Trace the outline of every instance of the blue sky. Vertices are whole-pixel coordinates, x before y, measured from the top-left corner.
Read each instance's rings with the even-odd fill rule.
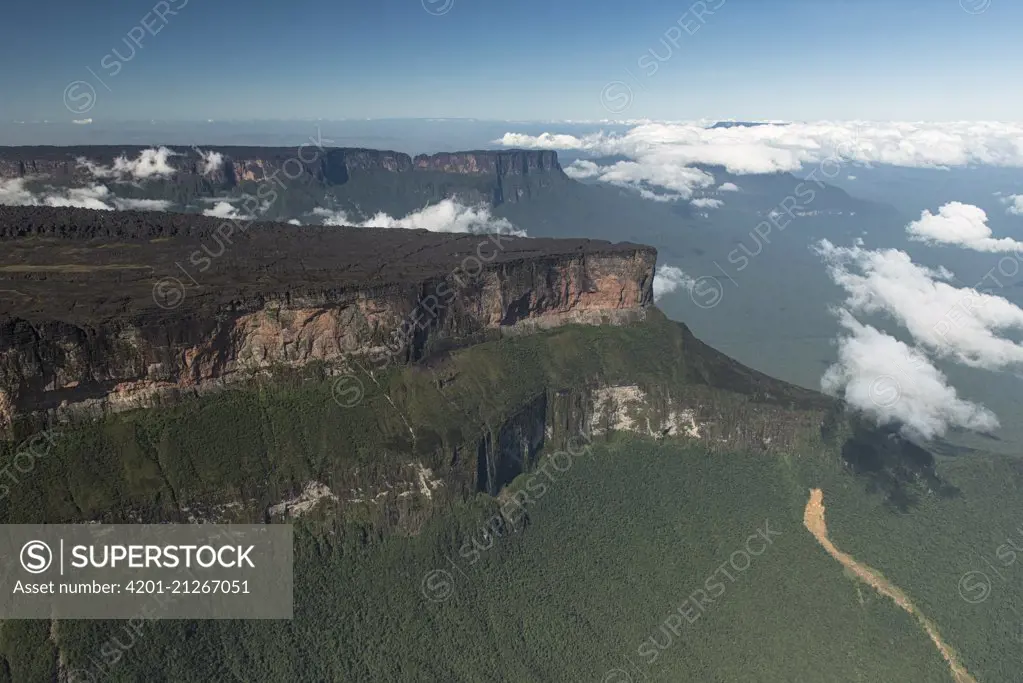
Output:
[[[1023,110],[1023,97],[1016,85],[1023,68],[1023,41],[1018,40],[1023,4],[1015,0],[710,0],[701,2],[650,0],[300,0],[261,2],[230,0],[103,1],[39,0],[8,6],[0,33],[0,121],[89,118],[96,121],[420,117],[470,117],[491,119],[730,118],[921,120],[1017,120]]]

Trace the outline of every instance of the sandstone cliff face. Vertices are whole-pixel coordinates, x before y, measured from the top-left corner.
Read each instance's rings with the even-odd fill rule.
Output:
[[[501,176],[546,173],[560,173],[561,169],[556,152],[550,151],[510,151],[506,152],[478,151],[472,152],[442,153],[429,156],[423,154],[414,158],[414,169],[463,174],[489,174]]]
[[[340,371],[354,360],[375,365],[405,363],[422,357],[439,344],[459,344],[493,335],[518,334],[568,323],[614,324],[642,318],[651,302],[655,253],[651,248],[578,240],[535,240],[388,230],[295,228],[262,223],[236,242],[206,271],[173,277],[156,277],[187,258],[218,222],[190,217],[195,234],[177,235],[184,216],[133,213],[142,223],[122,229],[116,241],[99,239],[88,223],[96,212],[80,211],[77,234],[92,240],[68,238],[55,221],[50,229],[25,216],[11,224],[34,226],[33,236],[46,235],[54,241],[42,262],[32,240],[8,239],[0,263],[0,397],[0,429],[8,428],[18,415],[47,414],[57,418],[150,406],[182,396],[216,390],[272,369],[320,362]],[[313,252],[293,248],[290,258],[282,260],[277,244],[302,237]],[[180,299],[159,300],[157,285],[181,284]],[[22,209],[21,213],[46,216],[50,210]]]
[[[331,228],[257,224],[227,239],[219,220],[173,214],[0,207],[0,439],[14,443],[46,427],[68,436],[35,474],[39,488],[24,488],[0,508],[10,521],[32,521],[30,509],[56,509],[60,522],[258,521],[323,513],[368,522],[382,532],[415,534],[432,512],[480,491],[499,497],[510,481],[541,466],[546,453],[622,431],[693,441],[711,450],[797,453],[819,431],[830,400],[761,375],[710,349],[651,307],[655,251],[642,246],[585,240],[548,240],[381,229]],[[642,319],[645,325],[611,330],[580,329],[448,353],[451,347],[573,323],[611,325]],[[99,462],[113,482],[105,499],[76,495]],[[365,385],[354,401],[336,391],[345,378]],[[151,410],[93,425],[90,419],[131,409]],[[184,286],[172,300],[158,296],[173,279]],[[423,360],[384,377],[379,370]],[[136,473],[141,462],[149,477],[140,486]],[[229,388],[239,390],[187,401]]]

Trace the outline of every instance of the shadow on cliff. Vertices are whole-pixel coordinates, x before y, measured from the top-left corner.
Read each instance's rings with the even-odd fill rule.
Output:
[[[826,443],[838,446],[840,421],[845,420],[848,426],[842,433],[840,452],[843,464],[852,473],[866,482],[866,489],[869,493],[881,495],[892,510],[899,513],[907,513],[919,506],[922,497],[932,494],[944,499],[959,497],[960,490],[942,479],[936,471],[934,455],[928,450],[902,436],[897,425],[879,427],[857,416],[849,416],[836,409],[827,418],[820,431]]]

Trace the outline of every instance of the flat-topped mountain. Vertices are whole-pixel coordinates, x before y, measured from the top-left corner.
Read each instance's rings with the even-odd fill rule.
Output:
[[[33,178],[81,184],[98,179],[115,178],[192,186],[201,194],[212,195],[239,187],[247,182],[256,183],[271,181],[279,184],[316,183],[327,187],[344,185],[354,177],[378,174],[389,174],[426,176],[424,182],[438,182],[431,174],[475,177],[486,183],[477,198],[497,203],[517,201],[539,187],[565,179],[556,152],[512,150],[505,151],[483,150],[413,156],[394,151],[322,146],[318,143],[310,142],[298,147],[252,147],[230,146],[190,147],[92,146],[58,147],[41,146],[0,147],[0,179]]]
[[[464,205],[495,207],[533,202],[573,185],[560,166],[556,151],[482,150],[414,156],[389,150],[330,147],[327,141],[312,139],[296,147],[249,147],[233,146],[187,147],[98,146],[56,147],[0,147],[0,183],[15,187],[6,203],[101,208],[100,203],[113,201],[117,208],[155,208],[190,213],[207,213],[224,208],[263,220],[298,220],[303,223],[324,223],[317,211],[342,212],[363,221],[381,212],[399,218],[451,197]]]
[[[30,207],[0,207],[0,450],[11,478],[0,498],[0,517],[7,523],[288,522],[296,530],[296,612],[283,627],[320,632],[334,625],[309,609],[317,600],[335,610],[376,595],[352,582],[362,576],[435,576],[444,556],[460,559],[493,590],[516,580],[490,580],[476,558],[500,537],[509,549],[549,512],[557,519],[576,519],[555,507],[577,498],[585,503],[582,518],[618,532],[633,523],[633,511],[604,501],[659,501],[685,519],[705,518],[721,539],[745,538],[757,491],[766,488],[782,496],[768,514],[771,526],[800,509],[807,479],[825,471],[856,472],[889,501],[907,503],[916,491],[947,491],[930,454],[886,431],[845,418],[840,402],[753,371],[698,340],[685,325],[668,320],[653,305],[654,249],[582,239],[530,239],[497,235],[256,223],[183,214]],[[17,632],[5,621],[0,681],[69,680],[105,635],[70,621],[54,620]],[[641,537],[671,538],[670,558],[679,555],[677,526],[643,523]],[[217,651],[232,651],[231,634],[185,622]],[[717,528],[722,499],[730,492],[742,527]],[[271,649],[281,634],[255,625],[252,649]],[[361,558],[394,545],[400,560],[367,567]],[[121,665],[131,681],[157,669],[127,656]],[[289,680],[343,680],[346,675],[296,670]],[[430,554],[423,569],[409,563],[417,543]],[[154,632],[146,643],[178,642],[187,637]],[[211,667],[202,680],[225,680],[228,667]],[[324,661],[314,653],[295,657],[296,666]],[[776,551],[786,577],[794,566],[786,553]],[[854,605],[848,588],[830,604]],[[686,547],[718,544],[713,537],[686,541]],[[617,443],[623,448],[611,459],[600,454]],[[556,545],[576,547],[559,530]],[[800,537],[786,528],[780,542]],[[578,561],[567,578],[579,582]],[[841,577],[828,563],[822,575]],[[685,449],[716,469],[705,469]]]
[[[104,145],[88,146],[0,146],[0,178],[10,178],[36,174],[85,176],[90,173],[90,166],[113,166],[118,158],[135,159],[150,151],[166,150],[163,155],[166,165],[178,173],[208,175],[227,173],[232,165],[240,178],[250,165],[301,157],[303,164],[316,155],[327,166],[343,165],[349,171],[381,170],[391,172],[435,171],[465,174],[521,175],[529,173],[557,173],[561,170],[556,151],[530,150],[475,150],[412,156],[396,151],[356,148],[318,147],[310,142],[303,147],[301,155],[296,147],[207,146],[174,146],[157,148],[136,145],[120,146]],[[209,164],[212,155],[219,155],[219,160]]]
[[[297,366],[383,352],[403,361],[423,356],[430,347],[569,323],[618,323],[642,318],[651,302],[655,251],[648,247],[581,239],[533,239],[496,235],[449,234],[410,230],[294,226],[268,223],[238,224],[192,215],[149,212],[101,212],[79,209],[0,206],[0,359],[0,423],[10,423],[18,405],[29,411],[90,398],[116,396],[118,405],[137,406],[162,390],[229,381],[255,369],[284,365]]]
[[[0,304],[0,315],[42,318],[61,316],[88,323],[158,308],[152,298],[153,284],[170,277],[183,281],[193,291],[186,299],[189,308],[227,305],[255,297],[294,295],[328,295],[354,289],[423,287],[427,282],[442,280],[462,270],[464,280],[499,270],[508,275],[520,268],[538,268],[575,262],[588,269],[567,291],[551,284],[551,297],[586,296],[600,292],[607,284],[593,268],[598,262],[621,263],[620,287],[607,292],[611,306],[644,306],[651,302],[655,250],[645,246],[585,239],[535,239],[496,234],[458,234],[376,228],[297,226],[275,223],[232,223],[215,218],[184,214],[129,211],[110,213],[79,209],[0,206],[0,275],[7,287]],[[506,309],[499,318],[506,322],[515,316]],[[67,297],[54,296],[66,288]]]

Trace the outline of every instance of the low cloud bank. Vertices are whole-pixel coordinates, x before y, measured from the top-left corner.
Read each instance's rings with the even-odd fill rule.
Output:
[[[690,201],[693,207],[705,209],[717,209],[724,205],[724,201],[712,198],[700,198]]]
[[[505,147],[585,151],[598,156],[623,155],[635,160],[661,164],[699,164],[724,166],[730,173],[747,174],[795,171],[806,165],[817,164],[831,157],[862,164],[884,164],[908,167],[943,167],[977,165],[1023,167],[1023,124],[991,122],[830,122],[826,121],[719,128],[713,128],[705,122],[642,123],[621,134],[600,132],[580,137],[554,133],[535,135],[509,132],[494,142]]]
[[[105,185],[97,184],[76,188],[61,188],[49,186],[35,193],[27,188],[25,179],[0,180],[0,205],[70,207],[100,210],[144,210],[167,211],[173,204],[167,200],[122,198],[115,196]]]
[[[138,210],[165,211],[169,210],[173,203],[169,200],[125,198],[111,197],[111,199],[118,210]]]
[[[196,148],[196,152],[201,156],[201,165],[200,172],[204,175],[211,175],[219,170],[223,167],[225,160],[224,156],[220,152],[210,151],[205,152],[200,149]]]
[[[678,267],[666,265],[660,265],[656,271],[653,286],[654,299],[657,301],[661,300],[665,295],[672,293],[680,289],[691,291],[695,284],[695,280]]]
[[[686,166],[682,164],[668,164],[650,163],[646,161],[621,161],[610,165],[600,166],[590,160],[578,160],[564,169],[566,174],[577,180],[591,179],[617,186],[637,190],[645,198],[657,201],[671,201],[691,198],[695,190],[709,187],[714,184],[713,176],[699,169]],[[661,193],[652,191],[650,187],[661,188],[669,193]]]
[[[997,417],[983,406],[960,398],[943,373],[933,366],[924,354],[876,328],[860,323],[845,309],[837,312],[844,332],[838,341],[838,361],[828,369],[821,381],[822,388],[825,392],[842,398],[850,405],[882,425],[898,424],[906,436],[928,439],[944,435],[951,429],[965,429],[982,432],[991,432],[1000,426]]]
[[[871,251],[860,247],[842,248],[822,239],[816,249],[826,263],[830,277],[847,292],[846,307],[854,313],[886,314],[908,330],[914,340],[939,357],[946,357],[968,366],[994,370],[1023,368],[1023,346],[1000,333],[1014,330],[1023,330],[1023,310],[1004,298],[969,287],[958,287],[948,283],[955,275],[945,268],[931,269],[915,264],[907,253],[893,249]]]
[[[227,200],[215,201],[213,208],[202,210],[204,216],[234,220],[254,220],[256,216],[244,213]]]
[[[78,165],[88,169],[91,174],[97,178],[121,180],[143,180],[154,178],[168,177],[177,171],[169,163],[169,158],[179,155],[166,147],[144,149],[136,159],[129,159],[124,155],[117,157],[112,166],[104,166],[93,162],[83,157],[77,159]]]
[[[994,414],[983,406],[960,398],[943,373],[934,366],[930,358],[950,360],[966,366],[993,371],[1020,371],[1023,367],[1023,345],[1008,335],[1023,330],[1023,309],[1004,298],[975,287],[957,287],[955,274],[944,268],[928,268],[915,263],[907,253],[894,249],[866,250],[859,239],[854,247],[840,247],[822,239],[814,248],[822,258],[832,280],[846,291],[846,298],[836,311],[844,333],[838,338],[839,361],[822,377],[822,389],[843,399],[881,424],[899,423],[906,434],[926,438],[938,437],[953,428],[989,432],[999,427]],[[982,213],[975,207],[960,204],[943,206],[938,214],[926,214],[908,229],[918,239],[996,251],[987,241],[992,240]],[[856,319],[856,315],[882,315],[896,322],[910,334],[912,346]]]
[[[361,221],[350,218],[344,210],[315,209],[311,214],[321,219],[323,225],[384,228],[421,229],[433,232],[482,234],[487,233],[496,233],[523,237],[527,236],[525,231],[518,229],[506,219],[493,216],[489,207],[485,205],[467,206],[454,199],[446,199],[399,219],[382,212],[378,213],[367,220]]]
[[[1011,215],[1023,216],[1023,195],[1012,195],[1003,199],[1003,203],[1007,204],[1007,213]]]
[[[988,122],[955,122],[941,123],[895,122],[811,122],[716,128],[705,122],[643,122],[622,133],[599,132],[582,136],[549,132],[538,135],[508,132],[492,142],[508,148],[569,150],[595,157],[624,156],[630,160],[603,165],[583,158],[564,169],[569,176],[580,179],[589,178],[620,185],[637,187],[656,186],[672,194],[656,193],[646,187],[644,197],[657,200],[691,198],[693,190],[707,186],[708,166],[724,167],[729,173],[741,175],[791,172],[826,163],[877,164],[922,168],[941,168],[976,165],[1023,167],[1023,124]],[[726,182],[721,191],[737,191],[736,185]],[[1009,210],[1023,212],[1023,200]]]
[[[1023,251],[1023,243],[1010,238],[996,239],[987,224],[988,218],[986,212],[978,207],[958,202],[951,202],[939,208],[937,215],[927,211],[923,212],[920,219],[909,224],[906,229],[911,239],[931,244],[942,244],[958,246],[982,252],[1005,253]]]

